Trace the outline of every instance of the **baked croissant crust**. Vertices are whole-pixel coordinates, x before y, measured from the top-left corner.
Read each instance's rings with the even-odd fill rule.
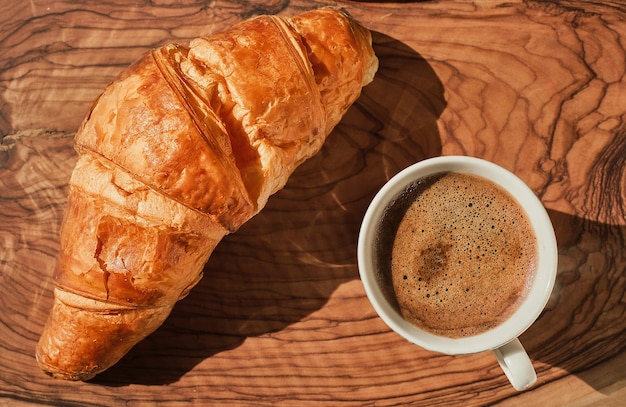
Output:
[[[325,139],[376,72],[377,66],[369,32],[339,11],[327,7],[288,18],[263,16],[244,21],[225,31],[194,39],[188,46],[170,44],[151,51],[108,86],[94,104],[74,139],[79,158],[71,177],[69,197],[60,235],[61,249],[55,270],[54,304],[35,352],[39,364],[46,373],[60,379],[87,380],[113,365],[137,343],[162,325],[173,307],[200,280],[205,263],[222,237],[236,230],[265,206],[270,195],[281,189],[297,166],[320,150]]]

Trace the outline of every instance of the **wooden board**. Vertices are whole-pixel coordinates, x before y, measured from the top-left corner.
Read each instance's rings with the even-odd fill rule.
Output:
[[[620,2],[534,1],[375,2],[269,1],[156,2],[10,1],[0,11],[0,288],[0,404],[117,405],[139,404],[262,405],[540,405],[624,405],[626,401],[626,256],[626,5]],[[272,197],[265,210],[238,231],[224,239],[205,267],[205,277],[187,298],[178,303],[168,320],[115,366],[86,384],[49,379],[37,368],[33,350],[52,302],[52,272],[58,249],[58,231],[66,201],[67,185],[76,158],[71,139],[93,100],[120,71],[147,50],[168,41],[185,42],[204,33],[219,30],[245,18],[264,13],[287,15],[325,5],[340,6],[374,33],[374,48],[381,61],[377,77],[339,124],[320,153],[297,170],[284,190]],[[514,392],[490,353],[454,357],[435,354],[409,344],[388,329],[377,316],[365,296],[356,265],[356,240],[361,219],[376,190],[402,168],[430,156],[460,154],[486,158],[514,171],[532,187],[548,209],[559,243],[559,272],[554,293],[544,314],[521,338],[538,372],[538,385],[523,393]]]

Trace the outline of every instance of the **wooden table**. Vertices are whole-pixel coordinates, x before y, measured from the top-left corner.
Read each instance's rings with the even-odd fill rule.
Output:
[[[623,406],[626,396],[626,4],[616,1],[449,1],[390,3],[385,2],[263,1],[146,1],[6,1],[0,10],[0,348],[0,405],[101,405],[285,405],[457,405]],[[88,383],[56,381],[41,373],[34,360],[34,348],[52,302],[52,272],[58,249],[58,231],[66,199],[68,179],[76,159],[71,140],[88,108],[107,83],[145,51],[167,41],[183,42],[261,13],[291,14],[328,4],[340,6],[374,33],[374,47],[380,59],[379,74],[331,135],[322,152],[299,168],[284,190],[273,196],[263,212],[220,244],[206,266],[204,280],[176,308],[162,327],[132,350],[120,363]],[[409,344],[388,329],[371,308],[358,276],[355,251],[359,224],[368,204],[379,187],[402,168],[428,157],[453,154],[483,157],[514,171],[541,197],[554,223],[559,245],[559,269],[555,291],[542,317],[521,337],[538,373],[538,384],[527,392],[515,393],[490,353],[455,357],[438,355]]]

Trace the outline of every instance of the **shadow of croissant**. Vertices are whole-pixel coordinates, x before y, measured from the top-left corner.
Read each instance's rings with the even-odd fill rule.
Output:
[[[373,195],[389,178],[412,163],[441,154],[441,144],[436,121],[446,105],[443,86],[433,70],[422,57],[406,45],[383,34],[373,32],[373,45],[381,65],[375,79],[363,91],[359,99],[348,111],[341,122],[334,130],[319,153],[298,168],[284,189],[272,197],[263,211],[234,234],[226,237],[218,246],[205,266],[203,278],[187,297],[179,302],[163,326],[135,347],[115,366],[95,378],[94,383],[111,386],[134,384],[163,384],[175,382],[206,359],[239,346],[249,337],[256,337],[283,330],[323,307],[333,293],[341,284],[359,278],[356,263],[356,243],[361,219]]]

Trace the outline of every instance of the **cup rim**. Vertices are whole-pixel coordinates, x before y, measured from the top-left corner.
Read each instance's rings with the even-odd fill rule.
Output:
[[[465,156],[440,156],[415,163],[401,171],[384,184],[372,200],[364,216],[359,233],[357,248],[357,260],[359,273],[369,301],[383,321],[394,331],[409,341],[431,351],[447,354],[469,354],[495,349],[519,337],[539,317],[550,297],[556,278],[558,255],[556,239],[553,227],[547,212],[540,200],[522,180],[510,171],[494,163],[480,158]],[[507,320],[488,331],[472,336],[457,338],[450,338],[432,334],[417,327],[405,320],[388,301],[377,281],[372,249],[380,219],[388,203],[407,187],[411,182],[426,176],[447,171],[464,172],[481,176],[501,186],[511,194],[524,209],[537,237],[538,249],[538,263],[535,277],[525,300]]]

